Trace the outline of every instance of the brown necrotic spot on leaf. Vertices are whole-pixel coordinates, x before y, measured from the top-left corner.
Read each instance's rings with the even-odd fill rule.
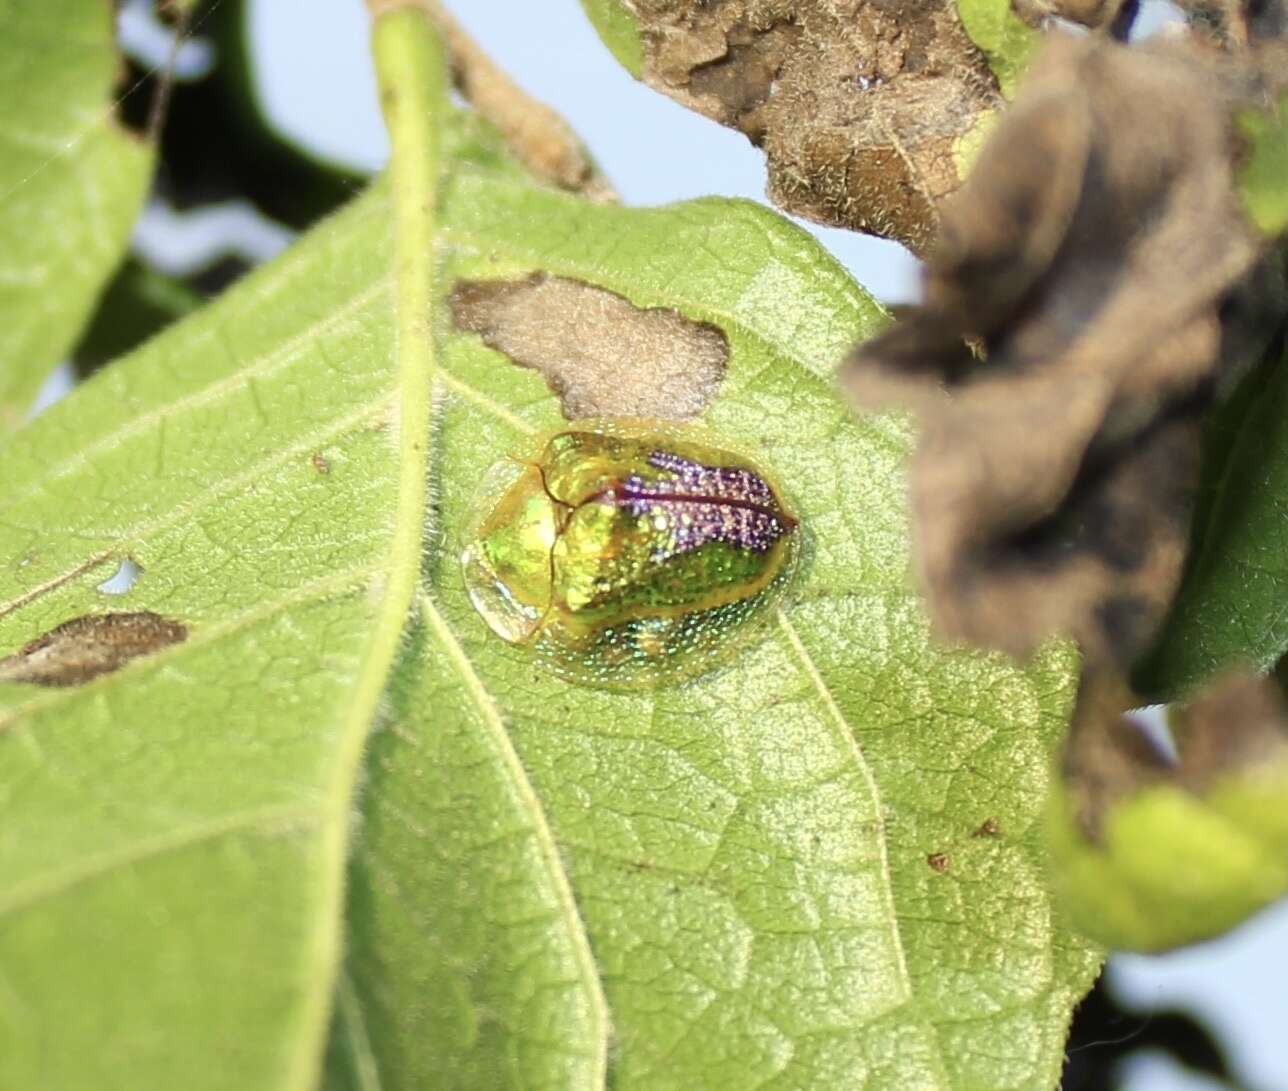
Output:
[[[82,616],[63,623],[33,640],[11,656],[0,660],[0,681],[32,683],[47,686],[74,686],[119,669],[135,658],[148,655],[186,639],[188,633],[185,625],[149,611]]]
[[[635,6],[645,53],[644,79],[683,104],[747,135],[767,153],[770,198],[788,211],[822,222],[891,237],[922,250],[934,234],[937,202],[959,184],[952,149],[984,113],[999,106],[1002,100],[987,62],[963,30],[951,0],[725,0],[638,0]]]
[[[972,833],[972,837],[976,838],[993,837],[999,836],[1000,832],[1000,823],[996,817],[990,816],[983,821]]]
[[[1074,634],[1092,660],[1125,663],[1148,642],[1175,591],[1185,554],[1202,413],[1245,363],[1223,315],[1258,312],[1225,304],[1258,280],[1259,243],[1242,216],[1231,171],[1233,101],[1224,83],[1182,46],[1132,50],[1100,39],[1056,41],[1039,57],[1020,99],[985,147],[968,182],[944,204],[942,231],[927,268],[924,305],[887,332],[857,349],[847,368],[846,385],[864,407],[910,406],[922,419],[912,483],[917,562],[933,616],[944,635],[1024,654],[1053,632]]]
[[[1256,777],[1258,769],[1281,767],[1288,762],[1288,716],[1281,689],[1273,680],[1235,671],[1216,681],[1187,705],[1170,711],[1169,722],[1177,755],[1165,754],[1125,712],[1139,702],[1119,676],[1109,672],[1091,672],[1082,682],[1064,757],[1062,776],[1073,803],[1073,815],[1083,833],[1092,840],[1100,840],[1106,816],[1115,805],[1154,786],[1169,785],[1201,797],[1224,779]]]
[[[714,395],[725,372],[730,351],[724,333],[713,325],[694,321],[669,308],[641,309],[617,294],[576,280],[536,273],[520,280],[458,281],[449,300],[456,327],[479,334],[487,344],[520,365],[538,370],[560,399],[564,418],[571,420],[602,415],[682,420],[698,416]]]

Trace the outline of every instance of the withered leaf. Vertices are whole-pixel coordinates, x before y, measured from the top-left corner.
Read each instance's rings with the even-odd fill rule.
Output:
[[[453,81],[464,98],[501,133],[512,153],[537,177],[598,202],[616,201],[616,195],[566,121],[546,105],[529,97],[473,40],[439,0],[422,0],[423,5],[438,25],[450,57]]]
[[[1223,777],[1255,775],[1257,768],[1288,763],[1288,710],[1277,682],[1237,671],[1217,680],[1187,705],[1173,710],[1169,720],[1178,754],[1175,760],[1159,751],[1123,712],[1139,702],[1119,676],[1104,672],[1091,672],[1082,682],[1065,754],[1062,776],[1073,805],[1073,814],[1084,834],[1094,841],[1100,838],[1105,817],[1116,804],[1152,786],[1167,783],[1200,797]]]
[[[66,621],[31,641],[14,654],[0,660],[0,681],[30,683],[52,687],[75,686],[119,669],[135,658],[148,655],[186,639],[189,632],[184,624],[149,611],[86,615]]]
[[[636,0],[633,6],[644,47],[644,80],[684,105],[743,133],[767,155],[770,198],[787,211],[815,220],[893,238],[922,250],[934,234],[937,202],[959,184],[953,147],[984,113],[1002,104],[997,82],[985,58],[965,33],[951,0],[916,0],[910,3],[863,0]]]
[[[536,273],[520,280],[458,281],[449,298],[456,327],[479,334],[483,340],[518,364],[539,371],[559,398],[565,419],[614,416],[683,420],[697,417],[713,397],[725,373],[730,348],[724,335],[716,326],[690,320],[671,308],[641,309],[616,293],[569,278]]]
[[[1288,7],[1280,0],[1177,0],[1177,5],[1186,15],[1190,25],[1197,31],[1207,34],[1228,48],[1240,51],[1259,42],[1269,42],[1288,33]]]
[[[1136,704],[1122,678],[1113,672],[1091,671],[1082,680],[1063,758],[1061,776],[1070,795],[1073,818],[1084,835],[1094,841],[1100,839],[1103,819],[1113,805],[1150,785],[1162,782],[1173,772],[1173,763],[1124,712]]]
[[[1052,17],[1069,21],[1090,28],[1110,26],[1116,38],[1126,39],[1136,12],[1137,4],[1131,0],[1014,0],[1012,6],[1018,15],[1032,26],[1040,27]]]
[[[927,268],[924,305],[852,355],[844,381],[863,407],[904,406],[916,410],[923,424],[912,479],[917,561],[933,617],[944,635],[1024,654],[1053,632],[1075,635],[1092,661],[1126,662],[1148,642],[1175,591],[1185,554],[1202,414],[1215,395],[1238,376],[1254,338],[1221,322],[1253,314],[1264,324],[1264,309],[1227,304],[1263,286],[1259,241],[1241,211],[1232,171],[1235,93],[1198,52],[1179,42],[1135,50],[1104,39],[1056,39],[1039,56],[1018,101],[985,147],[969,181],[944,204],[942,231]]]
[[[1154,952],[1213,937],[1282,897],[1288,889],[1288,714],[1278,683],[1240,672],[1223,678],[1186,707],[1169,712],[1172,740],[1147,741],[1143,727],[1122,714],[1137,699],[1115,671],[1093,671],[1084,679],[1065,752],[1061,782],[1051,799],[1047,827],[1054,883],[1069,914],[1079,928],[1109,946]]]

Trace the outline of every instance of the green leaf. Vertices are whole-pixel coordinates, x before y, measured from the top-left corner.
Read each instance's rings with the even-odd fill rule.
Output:
[[[445,113],[445,79],[428,31],[406,12],[377,29],[378,65],[397,86],[384,100],[398,120],[392,200],[379,188],[207,308],[93,379],[10,442],[0,508],[0,647],[12,648],[68,619],[122,609],[152,611],[186,625],[187,640],[80,686],[56,689],[0,683],[0,965],[0,1086],[51,1089],[304,1089],[315,1085],[329,1018],[341,929],[342,889],[353,795],[365,740],[412,602],[424,519],[430,342],[423,336],[436,165],[431,120]],[[127,557],[142,570],[132,590],[109,595],[102,582]]]
[[[903,465],[912,440],[906,420],[854,417],[833,391],[832,366],[882,315],[807,235],[749,203],[709,200],[649,211],[598,208],[526,183],[470,128],[448,138],[450,163],[432,256],[437,304],[426,307],[432,175],[418,163],[371,192],[209,306],[97,375],[10,442],[0,494],[0,649],[12,649],[69,618],[116,609],[151,610],[187,624],[188,640],[79,687],[55,690],[0,683],[0,1086],[49,1089],[312,1087],[335,983],[340,862],[351,847],[347,935],[328,1078],[331,1087],[505,1086],[703,1088],[855,1086],[999,1090],[1056,1086],[1070,1012],[1099,963],[1058,914],[1043,876],[1039,818],[1048,786],[1048,753],[1066,720],[1076,664],[1056,648],[1022,671],[999,657],[937,650],[908,581]],[[442,296],[456,277],[514,276],[543,268],[720,326],[731,342],[730,367],[706,423],[761,456],[786,484],[809,541],[797,597],[731,668],[691,685],[627,697],[559,684],[488,633],[465,599],[456,562],[476,481],[526,433],[559,423],[558,404],[539,377],[451,329]],[[420,574],[419,608],[377,709],[410,577]],[[125,596],[98,589],[124,556],[143,570]],[[355,767],[370,721],[379,716],[355,806]],[[396,62],[412,88],[425,42]],[[419,497],[432,498],[422,551]]]
[[[42,381],[72,347],[101,290],[123,254],[148,185],[153,153],[144,141],[121,128],[109,101],[120,62],[114,50],[112,8],[98,0],[55,0],[34,4],[19,0],[0,0],[0,98],[6,105],[0,124],[0,437],[21,424]]]
[[[639,36],[638,21],[634,11],[621,0],[581,0],[583,9],[602,40],[618,61],[634,78],[641,78],[643,67],[643,48]]]
[[[1039,33],[1025,24],[1013,11],[1010,0],[957,0],[957,11],[962,24],[971,40],[985,55],[1003,93],[1008,99],[1013,98],[1020,78],[1028,66],[1040,40]]]
[[[752,449],[784,480],[812,544],[796,603],[775,620],[768,638],[720,674],[651,695],[617,695],[559,683],[491,635],[467,602],[458,565],[477,481],[531,432],[559,424],[557,404],[539,379],[467,336],[446,332],[436,418],[435,528],[418,635],[400,663],[384,730],[374,738],[350,883],[348,985],[333,1043],[333,1087],[602,1087],[606,1066],[614,1088],[872,1086],[983,1089],[1055,1087],[1070,1010],[1092,978],[1098,957],[1061,922],[1045,885],[1038,818],[1046,795],[1048,750],[1063,729],[1075,667],[1070,654],[1052,649],[1026,672],[997,657],[936,650],[908,584],[902,465],[911,443],[905,421],[854,417],[833,391],[831,368],[851,342],[876,329],[878,313],[812,241],[772,213],[742,202],[711,200],[652,210],[603,209],[517,183],[461,175],[449,193],[446,278],[515,277],[537,270],[591,281],[645,307],[671,307],[724,330],[732,350],[728,373],[705,423]]]
[[[1280,99],[1276,112],[1270,114],[1249,110],[1238,118],[1239,128],[1250,146],[1239,173],[1240,194],[1251,220],[1265,236],[1278,236],[1288,229],[1288,95]]]
[[[1288,618],[1282,606],[1288,593],[1288,524],[1280,500],[1288,486],[1288,361],[1267,360],[1250,375],[1228,403],[1219,409],[1208,424],[1204,445],[1204,467],[1187,571],[1161,635],[1134,672],[1133,682],[1141,693],[1155,700],[1171,699],[1189,692],[1224,668],[1238,664],[1262,673],[1288,649]]]
[[[1159,952],[1219,935],[1288,892],[1288,823],[1282,801],[1288,796],[1288,763],[1280,761],[1273,768],[1258,768],[1252,776],[1227,778],[1202,796],[1170,784],[1152,787],[1115,806],[1107,817],[1102,838],[1094,845],[1079,835],[1060,793],[1053,796],[1050,826],[1054,873],[1063,901],[1082,930],[1111,948]]]
[[[188,641],[80,687],[54,690],[0,684],[0,953],[8,995],[22,1000],[0,1013],[0,1086],[50,1088],[304,1088],[322,1020],[338,921],[325,907],[337,895],[350,779],[364,710],[353,705],[388,566],[396,465],[389,435],[393,390],[389,218],[383,193],[364,199],[212,305],[90,380],[9,442],[0,508],[0,647],[11,649],[69,618],[116,609],[150,609],[188,624]],[[143,571],[123,597],[96,589],[127,556]]]

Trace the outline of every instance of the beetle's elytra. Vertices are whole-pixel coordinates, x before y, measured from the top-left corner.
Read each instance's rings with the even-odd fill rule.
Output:
[[[612,689],[637,689],[702,674],[726,660],[758,617],[767,613],[790,579],[800,540],[798,522],[767,475],[748,457],[695,440],[693,431],[659,422],[614,420],[575,423],[542,437],[527,454],[509,459],[491,475],[478,520],[461,560],[470,600],[493,631],[509,643],[530,647],[544,664],[567,680]]]

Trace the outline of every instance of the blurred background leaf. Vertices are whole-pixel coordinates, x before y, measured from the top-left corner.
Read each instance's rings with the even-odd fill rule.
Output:
[[[1288,367],[1283,362],[1283,339],[1275,339],[1262,365],[1251,372],[1228,402],[1219,408],[1206,424],[1202,473],[1187,565],[1182,584],[1160,636],[1135,669],[1133,682],[1147,699],[1158,700],[1181,697],[1225,668],[1238,666],[1267,671],[1288,648],[1288,614],[1283,605],[1288,595],[1288,527],[1281,499],[1288,490]]]
[[[6,106],[0,122],[0,441],[23,422],[42,383],[70,349],[108,279],[123,256],[131,227],[141,207],[152,167],[154,153],[143,135],[118,116],[113,103],[119,64],[110,7],[96,0],[56,0],[34,5],[18,0],[0,0],[0,99]]]

